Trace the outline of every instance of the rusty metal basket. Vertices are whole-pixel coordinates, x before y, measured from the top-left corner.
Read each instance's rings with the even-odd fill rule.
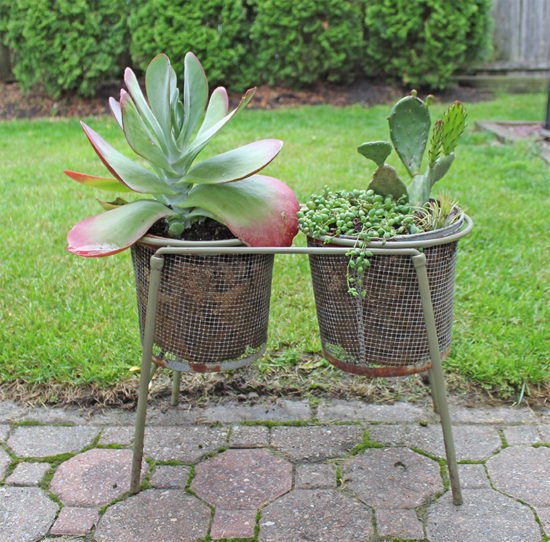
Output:
[[[363,274],[363,287],[366,291],[366,297],[354,296],[348,293],[347,274],[349,257],[337,255],[310,255],[310,265],[322,346],[325,357],[336,367],[352,373],[370,376],[399,376],[425,371],[431,368],[428,340],[416,272],[411,258],[407,256],[383,256],[375,255],[370,258],[370,266]],[[441,358],[445,358],[450,353],[452,332],[454,284],[457,244],[457,240],[424,248]],[[407,241],[450,236],[460,229],[461,222],[447,228],[426,234],[402,237],[388,243],[394,246]],[[324,242],[309,238],[307,246],[323,246]]]
[[[261,356],[266,349],[273,260],[275,256],[267,254],[236,254],[203,256],[170,254],[165,256],[159,291],[159,299],[153,343],[153,362],[177,371],[190,371],[200,372],[228,370],[247,365]],[[132,258],[134,266],[141,340],[143,345],[150,272],[150,259],[158,247],[140,242],[132,247]]]

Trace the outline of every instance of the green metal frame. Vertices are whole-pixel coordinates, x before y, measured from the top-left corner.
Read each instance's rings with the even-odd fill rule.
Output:
[[[141,239],[148,244],[159,247],[151,258],[151,266],[148,297],[142,351],[142,359],[136,418],[130,490],[132,494],[139,492],[147,405],[149,387],[153,372],[153,342],[162,270],[165,255],[173,254],[186,255],[261,254],[346,254],[355,241],[344,239],[329,239],[332,246],[316,247],[251,247],[239,246],[237,241],[208,242],[208,246],[197,246],[201,243],[171,240],[168,247],[165,239],[161,240],[153,237],[145,237]],[[457,233],[441,238],[407,241],[405,236],[403,241],[374,242],[369,245],[371,252],[378,255],[405,255],[411,257],[417,276],[427,334],[432,367],[429,371],[431,392],[435,412],[439,414],[442,428],[451,488],[454,504],[459,505],[463,503],[458,472],[451,422],[446,395],[446,390],[433,308],[426,266],[426,257],[421,250],[427,247],[454,242],[468,234],[473,227],[472,219],[465,214],[463,228]],[[171,405],[176,405],[180,387],[181,372],[174,371]]]

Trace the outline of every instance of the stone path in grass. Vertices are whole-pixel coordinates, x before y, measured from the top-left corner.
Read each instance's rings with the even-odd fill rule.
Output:
[[[128,496],[134,414],[117,410],[90,415],[75,410],[31,409],[0,402],[0,542],[68,541],[105,542],[167,542],[222,540],[277,542],[336,542],[414,540],[445,542],[544,541],[550,534],[550,410],[534,412],[526,408],[467,408],[454,405],[451,410],[464,499],[462,507],[452,505],[440,426],[430,407],[410,404],[377,405],[358,402],[322,401],[314,407],[303,401],[283,401],[252,405],[235,404],[203,408],[150,408],[146,433],[142,492]]]

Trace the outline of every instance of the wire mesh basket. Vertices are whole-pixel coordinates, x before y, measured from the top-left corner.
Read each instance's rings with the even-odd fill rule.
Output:
[[[400,376],[424,371],[431,368],[428,341],[416,272],[410,256],[371,256],[370,265],[363,274],[363,287],[367,293],[365,298],[348,293],[347,276],[349,257],[337,255],[310,255],[310,266],[322,346],[325,357],[335,366],[348,372],[370,376]],[[442,360],[448,355],[451,347],[456,256],[458,243],[456,241],[425,248],[428,276],[440,350]],[[308,246],[323,246],[321,241],[308,238]]]
[[[177,371],[214,372],[236,368],[249,364],[261,356],[266,349],[273,260],[273,255],[253,254],[201,256],[168,254],[164,256],[153,345],[153,362]],[[143,342],[149,285],[150,259],[157,247],[151,247],[141,242],[132,247],[132,256],[136,286],[140,333]]]

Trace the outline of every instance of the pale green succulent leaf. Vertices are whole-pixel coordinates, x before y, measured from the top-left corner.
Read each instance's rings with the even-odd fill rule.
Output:
[[[96,132],[84,123],[80,122],[92,146],[101,160],[113,175],[125,185],[136,192],[169,194],[173,193],[171,188],[154,173],[129,159],[114,148],[108,143]]]
[[[89,257],[105,256],[119,252],[129,247],[141,238],[158,219],[175,214],[173,210],[156,201],[150,200],[139,200],[125,205],[119,206],[99,215],[87,218],[76,225],[71,229],[67,236],[69,252],[79,255]]]
[[[152,111],[143,93],[135,74],[130,68],[126,68],[124,74],[124,81],[129,93],[133,100],[142,118],[151,130],[163,148],[167,149],[167,140],[158,121]]]
[[[155,56],[148,66],[146,72],[145,82],[147,95],[150,107],[161,128],[165,138],[169,141],[171,137],[171,121],[170,98],[170,62],[168,58],[165,54],[160,54]]]
[[[174,167],[181,169],[186,171],[189,166],[200,152],[215,135],[242,109],[250,102],[257,88],[253,88],[248,90],[242,98],[238,106],[231,112],[195,138],[193,142],[179,160],[175,162]]]
[[[226,89],[223,87],[217,87],[212,93],[207,107],[205,116],[197,135],[197,139],[201,138],[201,136],[213,126],[223,119],[227,115],[229,106],[228,101],[228,97]]]
[[[184,58],[184,92],[183,101],[185,114],[184,127],[177,141],[179,147],[185,147],[197,125],[199,120],[203,114],[208,100],[208,83],[202,66],[196,56],[189,51]]]
[[[275,158],[282,147],[282,141],[274,139],[257,141],[208,159],[191,168],[187,174],[179,183],[200,184],[225,183],[241,179],[259,171]]]
[[[249,246],[290,246],[298,230],[298,218],[299,204],[293,191],[284,183],[277,179],[261,175],[254,175],[245,179],[225,184],[205,184],[196,186],[185,201],[179,205],[186,208],[196,207],[206,210],[223,223],[242,241]]]
[[[123,125],[123,129],[127,140],[132,149],[139,155],[146,159],[153,164],[158,166],[164,170],[171,171],[171,167],[167,157],[143,121],[133,101],[128,93],[121,91],[121,104]]]

